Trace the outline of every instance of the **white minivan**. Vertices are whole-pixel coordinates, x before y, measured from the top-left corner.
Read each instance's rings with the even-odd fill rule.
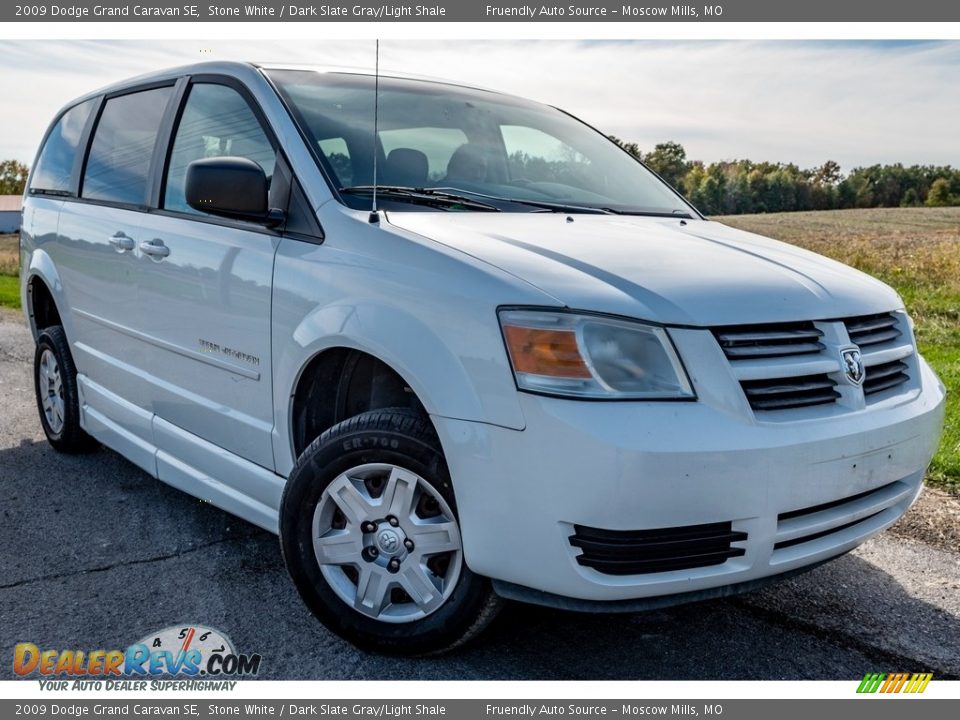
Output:
[[[943,423],[945,388],[916,350],[910,320],[897,293],[872,277],[801,249],[709,221],[652,172],[603,135],[561,110],[503,94],[437,81],[329,70],[217,62],[158,72],[81,97],[66,106],[49,128],[27,184],[21,239],[23,305],[36,341],[35,384],[43,430],[56,450],[79,453],[103,443],[161,480],[278,534],[288,571],[307,605],[327,627],[367,649],[422,654],[452,647],[475,635],[493,618],[503,598],[577,610],[634,611],[745,591],[838,557],[897,520],[918,496]]]

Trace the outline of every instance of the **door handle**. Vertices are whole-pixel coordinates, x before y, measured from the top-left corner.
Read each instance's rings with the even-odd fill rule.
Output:
[[[156,238],[152,240],[141,242],[139,246],[141,252],[154,258],[164,258],[170,255],[170,249],[164,244],[162,240]]]
[[[120,252],[128,251],[133,249],[135,245],[134,240],[121,232],[118,232],[109,238],[109,243]]]

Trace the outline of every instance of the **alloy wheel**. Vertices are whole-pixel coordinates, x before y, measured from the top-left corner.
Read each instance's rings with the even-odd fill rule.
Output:
[[[38,378],[41,404],[47,424],[54,435],[63,432],[65,415],[63,385],[59,365],[53,352],[48,349],[44,349],[41,355]]]
[[[314,552],[323,576],[340,599],[361,614],[383,622],[400,623],[413,622],[429,615],[441,607],[453,591],[462,570],[462,548],[458,524],[449,505],[433,487],[417,474],[392,464],[374,463],[355,467],[337,476],[324,491],[315,508],[312,531]]]

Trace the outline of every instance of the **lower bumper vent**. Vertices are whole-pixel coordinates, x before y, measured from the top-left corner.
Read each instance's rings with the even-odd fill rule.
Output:
[[[798,537],[778,542],[774,546],[774,550],[778,550],[813,541],[865,523],[880,514],[881,511],[856,520],[808,535]]]
[[[732,543],[746,541],[747,533],[733,530],[731,521],[707,524],[667,528],[625,531],[608,530],[576,525],[574,535],[570,537],[570,544],[583,551],[576,559],[581,566],[589,567],[603,574],[622,576],[654,573],[705,567],[722,564],[732,557],[744,556],[744,547],[733,547]]]
[[[914,487],[905,482],[897,481],[884,486],[814,506],[779,513],[774,551],[778,551],[818,540],[857,527],[869,532],[874,526],[881,525],[891,518],[891,507],[908,500],[915,491]]]

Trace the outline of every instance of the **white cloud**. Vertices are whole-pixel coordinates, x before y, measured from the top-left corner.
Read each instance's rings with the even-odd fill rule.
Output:
[[[675,140],[685,145],[689,157],[706,160],[741,158],[795,162],[806,168],[834,158],[847,170],[857,165],[892,162],[960,165],[960,143],[956,142],[956,120],[960,115],[960,94],[955,91],[960,72],[960,42],[906,43],[745,42],[465,41],[382,41],[380,67],[409,73],[439,76],[518,94],[562,107],[598,128],[649,148],[658,141]],[[344,42],[145,41],[0,42],[0,88],[4,112],[0,113],[0,156],[30,161],[49,118],[69,99],[101,85],[155,69],[207,59],[242,59],[366,67],[373,66],[373,42]]]

